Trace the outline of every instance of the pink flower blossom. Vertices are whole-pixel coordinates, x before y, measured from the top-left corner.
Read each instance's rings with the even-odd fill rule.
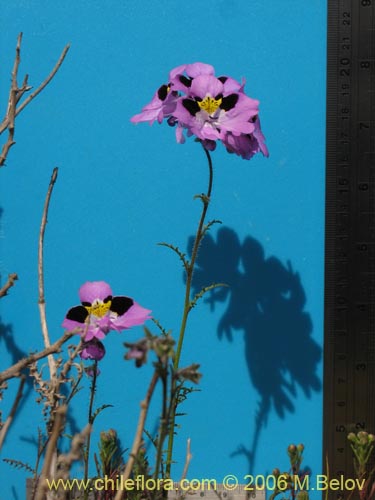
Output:
[[[138,304],[131,298],[124,296],[113,296],[112,291],[109,285],[101,280],[94,282],[88,282],[81,286],[79,293],[81,304],[73,307],[68,311],[62,325],[65,329],[72,330],[78,328],[84,342],[88,342],[94,339],[102,340],[110,330],[114,330],[119,331],[143,324],[146,320],[150,318],[150,310],[144,308]]]

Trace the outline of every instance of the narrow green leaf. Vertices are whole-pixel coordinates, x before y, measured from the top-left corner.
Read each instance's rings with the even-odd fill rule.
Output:
[[[188,271],[189,265],[189,261],[185,258],[186,254],[181,251],[177,246],[165,242],[161,242],[157,244],[160,246],[164,246],[174,251],[179,257],[182,262],[184,267],[186,271]]]
[[[190,302],[189,305],[189,311],[197,304],[198,300],[202,298],[207,292],[215,288],[222,287],[226,287],[230,286],[224,283],[215,283],[213,284],[202,288],[200,292],[198,292]]]
[[[92,416],[92,420],[91,423],[93,424],[96,418],[104,409],[108,408],[113,407],[113,405],[107,404],[103,404],[103,405],[96,409],[96,410]]]
[[[17,469],[26,469],[26,470],[34,475],[36,474],[36,472],[34,468],[33,468],[28,464],[17,460],[6,458],[4,458],[3,461],[7,463],[11,466]]]

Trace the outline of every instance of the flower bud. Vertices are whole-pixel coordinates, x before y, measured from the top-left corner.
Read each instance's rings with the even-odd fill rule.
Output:
[[[355,434],[352,432],[348,434],[347,439],[353,443],[355,443],[357,439],[356,438]]]
[[[193,364],[189,366],[178,370],[176,376],[181,380],[188,380],[196,384],[201,380],[202,374],[198,372],[198,370],[200,366],[199,364]]]

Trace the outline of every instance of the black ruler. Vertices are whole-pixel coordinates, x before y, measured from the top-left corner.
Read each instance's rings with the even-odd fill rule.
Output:
[[[330,478],[354,478],[353,461],[347,436],[348,432],[364,430],[375,433],[375,0],[328,0],[327,95],[326,212],[325,271],[325,325],[324,358],[323,461],[328,460]],[[328,490],[328,499],[347,498],[352,492],[343,490]]]

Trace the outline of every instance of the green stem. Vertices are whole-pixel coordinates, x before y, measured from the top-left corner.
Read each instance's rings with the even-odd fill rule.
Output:
[[[162,401],[162,413],[161,415],[159,432],[157,449],[155,469],[154,472],[154,479],[156,480],[158,478],[160,471],[159,470],[162,464],[162,457],[164,441],[167,433],[167,425],[168,421],[167,416],[167,373],[163,367],[164,372],[162,378],[162,388],[163,392]],[[166,369],[168,370],[168,366]]]
[[[213,181],[213,169],[212,160],[209,151],[203,147],[205,153],[208,161],[209,177],[207,192],[206,194],[202,196],[203,207],[196,234],[192,251],[191,258],[186,270],[186,280],[184,304],[183,312],[177,347],[173,367],[175,372],[178,370],[189,312],[190,312],[190,298],[192,281],[194,269],[199,247],[203,236],[203,231],[204,223],[211,196]],[[170,479],[170,476],[174,438],[175,416],[175,412],[176,408],[173,409],[170,424],[168,444],[166,470],[166,477]],[[174,383],[172,391],[176,388]]]
[[[93,423],[93,410],[94,398],[96,390],[97,370],[97,362],[95,359],[94,363],[92,380],[90,390],[90,397],[88,415],[88,422],[91,426]],[[91,438],[91,432],[89,432],[86,441],[85,459],[84,468],[84,480],[86,485],[88,479],[89,465],[89,457]],[[87,500],[88,496],[89,490],[85,490],[84,498]]]

